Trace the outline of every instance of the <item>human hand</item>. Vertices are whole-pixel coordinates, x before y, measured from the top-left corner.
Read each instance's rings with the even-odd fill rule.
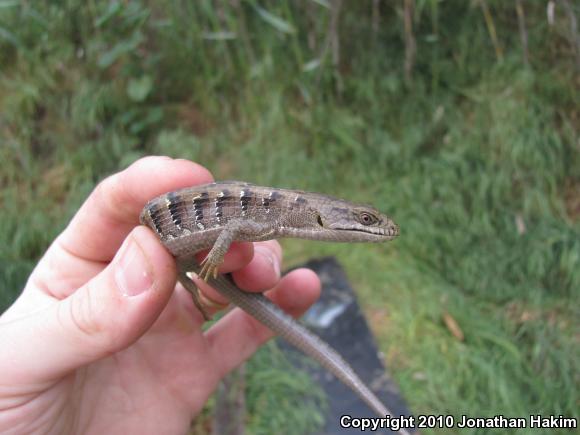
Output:
[[[0,433],[185,433],[192,419],[201,409],[221,378],[249,357],[272,335],[270,331],[237,307],[205,331],[201,330],[203,319],[192,302],[191,295],[176,283],[175,262],[150,229],[138,225],[139,212],[148,200],[164,192],[212,181],[211,174],[201,166],[188,161],[148,156],[100,183],[64,230],[51,245],[32,273],[22,294],[0,319]],[[318,298],[320,284],[315,274],[307,269],[295,270],[280,280],[281,249],[276,241],[234,244],[220,269],[221,273],[232,272],[237,284],[246,291],[262,291],[273,288],[267,295],[292,315],[299,315]],[[210,300],[224,301],[214,290],[203,287]]]

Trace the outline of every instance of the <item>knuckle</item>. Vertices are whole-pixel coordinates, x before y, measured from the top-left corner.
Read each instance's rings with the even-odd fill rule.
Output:
[[[74,294],[68,306],[68,313],[66,313],[69,322],[78,334],[78,340],[83,341],[90,340],[95,343],[97,349],[104,350],[102,349],[114,350],[116,347],[116,338],[118,335],[111,326],[107,320],[106,311],[106,302],[98,300],[97,293],[89,282],[84,292],[78,292]]]
[[[124,221],[127,216],[133,216],[133,212],[132,205],[135,201],[131,191],[126,188],[127,183],[126,180],[128,168],[125,170],[109,176],[102,180],[96,187],[94,191],[94,200],[98,208],[102,213],[110,216],[117,220]]]
[[[261,246],[268,250],[276,258],[278,262],[281,262],[282,260],[283,253],[282,248],[280,244],[277,240],[267,240],[269,241],[257,242],[256,244],[257,246]]]

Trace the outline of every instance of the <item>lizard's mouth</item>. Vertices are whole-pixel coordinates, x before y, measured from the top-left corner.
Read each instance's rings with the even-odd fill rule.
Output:
[[[348,227],[338,227],[332,228],[333,230],[354,232],[372,235],[379,236],[386,236],[393,237],[399,235],[399,228],[395,226],[396,227],[390,227],[386,228],[380,227],[375,228],[369,227],[364,228]]]
[[[343,233],[360,233],[372,238],[383,239],[386,237],[393,238],[399,235],[399,226],[393,223],[389,225],[377,226],[367,226],[354,224],[350,225],[342,225],[338,223],[325,224],[320,214],[317,218],[317,222],[320,227],[327,230],[340,232]]]

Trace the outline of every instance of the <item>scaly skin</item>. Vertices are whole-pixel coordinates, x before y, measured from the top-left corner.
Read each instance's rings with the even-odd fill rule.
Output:
[[[145,207],[141,215],[141,222],[155,230],[163,243],[175,257],[178,265],[180,282],[191,292],[200,311],[206,315],[198,299],[197,287],[187,274],[193,271],[221,294],[308,355],[312,357],[349,387],[381,417],[394,416],[360,379],[349,365],[335,350],[278,308],[262,295],[247,293],[239,289],[229,277],[217,275],[217,271],[232,241],[258,241],[290,237],[324,241],[377,243],[391,240],[399,234],[399,228],[391,219],[374,208],[314,193],[292,190],[264,187],[233,181],[196,186],[168,193],[152,200]],[[194,257],[199,251],[210,248],[210,252],[200,265]],[[399,433],[408,434],[407,430],[401,429]]]

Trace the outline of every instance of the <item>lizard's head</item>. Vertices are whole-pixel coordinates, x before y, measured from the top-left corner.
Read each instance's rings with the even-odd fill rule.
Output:
[[[297,237],[306,239],[323,240],[341,242],[383,242],[391,240],[399,235],[399,228],[390,217],[369,206],[356,204],[346,201],[326,196],[320,195],[313,202],[301,200],[300,195],[294,199],[293,204],[299,203],[302,207],[299,212],[293,211],[283,218],[279,234],[283,237]],[[315,194],[311,194],[310,200]]]
[[[399,226],[388,216],[383,214],[373,207],[362,205],[357,205],[345,202],[344,204],[329,204],[319,208],[317,219],[317,224],[322,228],[323,232],[327,232],[332,239],[356,242],[381,242],[391,240],[399,235]]]

